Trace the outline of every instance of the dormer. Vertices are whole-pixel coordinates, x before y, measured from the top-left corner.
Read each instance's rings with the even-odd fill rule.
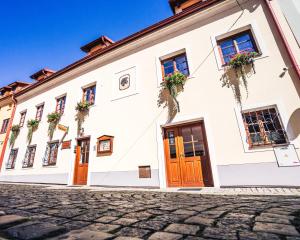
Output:
[[[30,76],[30,78],[35,80],[37,81],[41,81],[55,73],[56,72],[50,69],[44,68]]]
[[[99,50],[101,50],[113,44],[114,42],[114,41],[105,36],[101,36],[101,37],[81,47],[81,50],[90,55],[95,52]]]
[[[1,88],[0,89],[0,97],[4,97],[9,96],[25,88],[31,84],[29,83],[28,83],[16,81],[17,82],[14,82],[8,85]]]
[[[172,10],[174,14],[175,14],[179,13],[192,6],[200,2],[205,2],[210,0],[169,0],[169,3]]]

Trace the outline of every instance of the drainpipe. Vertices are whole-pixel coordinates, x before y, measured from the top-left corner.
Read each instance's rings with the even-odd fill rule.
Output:
[[[273,8],[270,2],[272,0],[265,0],[265,2],[273,20],[285,47],[289,57],[292,63],[293,68],[294,68],[298,78],[300,81],[300,68],[297,62],[289,44],[284,34],[281,26]]]
[[[8,143],[11,130],[13,122],[14,116],[16,111],[17,101],[14,96],[15,95],[12,95],[13,107],[13,108],[9,124],[9,126],[8,126],[5,138],[3,145],[3,146],[0,158],[0,172],[2,168],[3,158],[4,160],[4,158],[7,145],[7,143]]]

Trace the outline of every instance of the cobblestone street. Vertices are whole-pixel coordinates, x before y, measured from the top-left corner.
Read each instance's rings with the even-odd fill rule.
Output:
[[[7,239],[161,239],[165,240],[174,239],[285,239],[300,239],[300,198],[295,196],[214,195],[207,195],[180,193],[169,193],[150,191],[91,191],[83,189],[50,189],[44,186],[14,185],[2,184],[0,188],[0,238]]]

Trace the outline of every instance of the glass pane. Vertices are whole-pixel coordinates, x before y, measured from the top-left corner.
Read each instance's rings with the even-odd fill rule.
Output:
[[[192,157],[194,156],[193,143],[184,143],[184,151],[185,157]]]
[[[163,62],[164,72],[165,70],[165,76],[171,73],[171,75],[174,71],[174,69],[173,60],[171,60]]]
[[[169,145],[175,144],[175,136],[173,131],[169,132],[168,133]]]
[[[177,158],[176,147],[175,145],[169,145],[170,154],[170,158],[174,158],[172,159]]]
[[[189,75],[188,65],[186,57],[186,55],[181,55],[183,56],[179,56],[175,58],[175,59],[177,70],[186,75]]]
[[[205,150],[204,145],[203,143],[195,142],[194,145],[195,151],[195,155],[198,156],[205,156]]]
[[[182,128],[182,132],[183,142],[191,142],[192,140],[192,132],[190,127],[184,127],[186,128]]]
[[[239,52],[254,52],[255,50],[251,39],[249,34],[248,33],[244,33],[244,34],[237,37],[236,37],[235,41],[236,40],[239,50]]]
[[[202,129],[201,126],[197,125],[199,126],[196,126],[192,127],[192,132],[194,142],[195,141],[203,141]]]
[[[252,143],[255,144],[259,144],[263,143],[263,141],[261,137],[260,133],[255,133],[250,135]]]
[[[226,40],[220,43],[220,45],[225,63],[228,63],[230,61],[231,57],[235,55],[236,54],[236,50],[232,39],[228,39],[230,40]]]

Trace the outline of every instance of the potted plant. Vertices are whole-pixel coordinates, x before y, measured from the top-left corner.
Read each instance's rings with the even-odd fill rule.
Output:
[[[30,121],[29,119],[27,123],[28,131],[27,137],[28,143],[31,143],[32,138],[34,130],[35,131],[36,131],[39,125],[39,121],[35,119],[31,119]]]
[[[11,129],[10,145],[13,146],[17,137],[18,137],[20,130],[20,125],[13,125]]]
[[[82,102],[78,102],[76,108],[75,107],[76,111],[81,112],[87,112],[89,109],[91,105],[89,102],[85,101],[80,101]]]
[[[88,113],[91,106],[91,104],[89,102],[85,101],[80,101],[82,102],[78,102],[75,108],[76,112],[77,110],[76,119],[75,119],[77,122],[77,134],[79,137],[82,126],[82,125],[85,120],[85,118]]]
[[[177,112],[181,112],[180,111],[179,103],[177,99],[179,89],[183,89],[185,83],[187,78],[186,75],[185,75],[178,71],[174,71],[176,72],[169,74],[166,76],[165,76],[161,85],[163,88],[164,89],[168,90],[176,105]]]
[[[47,115],[47,117],[48,120],[47,121],[49,124],[48,131],[48,135],[50,138],[50,140],[52,140],[55,129],[60,120],[61,116],[61,114],[57,112],[54,112]]]

